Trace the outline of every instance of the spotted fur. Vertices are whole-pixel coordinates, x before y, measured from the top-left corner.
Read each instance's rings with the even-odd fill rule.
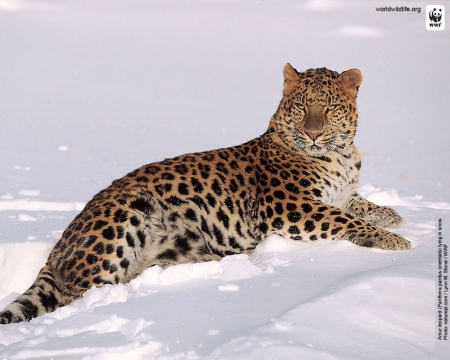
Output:
[[[117,180],[94,197],[71,223],[55,246],[33,285],[0,313],[0,323],[4,324],[29,320],[79,299],[90,287],[128,282],[149,267],[217,260],[227,255],[243,253],[250,254],[268,235],[277,234],[298,241],[314,241],[322,239],[347,240],[361,246],[392,250],[410,248],[409,242],[400,236],[382,229],[397,227],[402,219],[395,211],[368,202],[356,192],[361,164],[360,155],[353,144],[357,123],[356,96],[362,77],[359,70],[353,69],[340,74],[324,68],[308,70],[300,74],[288,64],[284,68],[284,84],[283,97],[266,133],[242,145],[180,156],[144,166]]]

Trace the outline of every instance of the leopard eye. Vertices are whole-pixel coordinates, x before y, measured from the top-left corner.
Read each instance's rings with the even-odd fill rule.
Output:
[[[301,111],[305,111],[305,107],[301,104],[300,103],[296,103],[295,106],[297,109]]]
[[[335,105],[331,105],[327,107],[327,111],[332,111],[336,109],[336,106]]]

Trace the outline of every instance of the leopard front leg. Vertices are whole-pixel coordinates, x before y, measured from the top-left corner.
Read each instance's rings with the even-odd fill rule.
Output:
[[[278,203],[278,210],[284,208],[284,212],[278,211],[279,216],[274,216],[268,220],[268,235],[272,234],[276,234],[296,240],[305,241],[313,241],[321,239],[337,239],[350,241],[360,246],[371,247],[388,250],[399,250],[410,249],[410,242],[397,234],[378,228],[371,223],[356,217],[346,211],[320,203],[304,203],[299,206],[289,203],[284,204]]]
[[[388,229],[397,228],[400,226],[403,220],[401,216],[394,210],[387,207],[377,205],[365,199],[359,194],[355,192],[349,199],[344,206],[344,209],[351,214],[361,219],[371,223],[380,228]]]

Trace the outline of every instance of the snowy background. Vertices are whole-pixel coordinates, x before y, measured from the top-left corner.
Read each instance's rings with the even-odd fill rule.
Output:
[[[390,252],[360,248],[345,242],[294,243],[273,236],[249,259],[243,256],[225,258],[220,262],[150,269],[129,284],[92,290],[80,301],[28,323],[0,327],[0,358],[126,359],[432,359],[435,354],[436,223],[439,218],[450,225],[450,101],[450,25],[443,31],[425,30],[425,2],[417,1],[187,1],[0,1],[0,309],[29,286],[67,224],[96,192],[138,166],[180,154],[240,144],[263,133],[281,98],[283,65],[288,61],[300,71],[323,66],[341,72],[354,67],[361,69],[364,78],[358,97],[360,119],[356,143],[363,157],[361,192],[374,202],[392,205],[406,220],[399,232],[413,243],[412,251]],[[421,12],[377,12],[374,8],[389,6],[421,7]],[[450,2],[434,1],[446,5],[450,14]]]

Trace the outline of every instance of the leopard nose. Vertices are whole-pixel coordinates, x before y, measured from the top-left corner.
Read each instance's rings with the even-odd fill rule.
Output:
[[[313,133],[311,132],[306,132],[307,135],[314,141],[323,133],[321,132]]]

